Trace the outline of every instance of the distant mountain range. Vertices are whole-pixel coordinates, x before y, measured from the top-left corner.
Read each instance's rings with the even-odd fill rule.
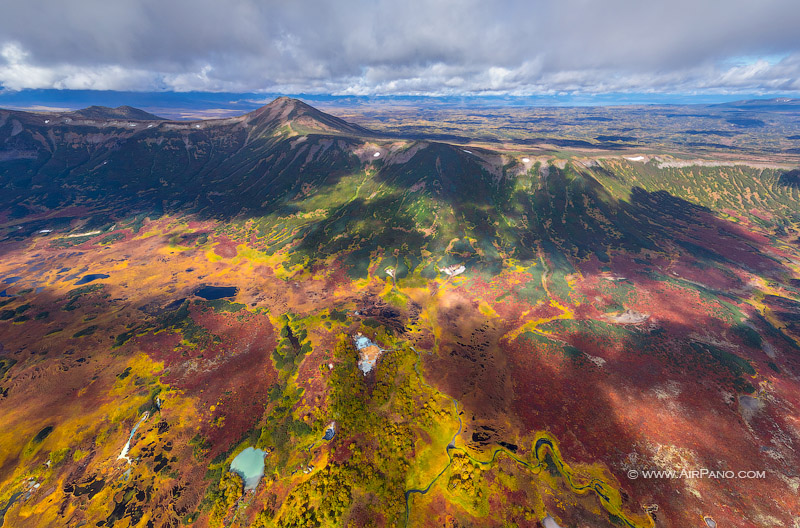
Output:
[[[777,111],[792,112],[796,112],[800,111],[800,99],[784,98],[772,98],[770,99],[754,99],[708,105],[710,108],[731,109],[736,109],[752,111],[758,111],[773,112]]]
[[[171,119],[193,119],[197,117],[206,117],[239,115],[256,109],[280,94],[244,93],[200,93],[138,92],[35,90],[26,90],[20,92],[0,91],[0,108],[31,109],[44,110],[49,107],[76,109],[91,105],[102,105],[110,107],[121,105],[131,105]],[[294,96],[316,106],[327,108],[351,108],[376,109],[382,106],[431,108],[441,107],[473,109],[492,107],[589,107],[602,108],[608,106],[633,105],[648,105],[703,106],[717,104],[726,99],[718,95],[606,94],[582,94],[519,96],[450,96],[434,97],[412,96],[341,96],[302,94]],[[742,96],[741,101],[762,101],[770,99]]]

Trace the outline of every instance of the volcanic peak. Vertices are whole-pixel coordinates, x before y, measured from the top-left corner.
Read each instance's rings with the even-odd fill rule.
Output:
[[[281,96],[269,103],[245,115],[246,121],[250,125],[274,128],[289,125],[296,133],[317,133],[363,137],[375,137],[374,132],[321,111],[297,99]]]

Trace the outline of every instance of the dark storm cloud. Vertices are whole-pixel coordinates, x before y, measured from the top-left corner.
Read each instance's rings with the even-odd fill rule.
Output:
[[[524,93],[638,91],[800,91],[800,4],[795,0],[685,0],[633,2],[629,0],[425,1],[385,1],[125,0],[75,0],[67,3],[47,0],[5,0],[0,21],[0,84],[9,89],[36,88],[320,92],[347,93]]]

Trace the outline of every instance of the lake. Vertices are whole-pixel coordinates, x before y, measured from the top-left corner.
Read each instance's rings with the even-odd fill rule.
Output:
[[[244,482],[244,489],[247,491],[255,490],[264,474],[264,460],[265,452],[259,449],[248,447],[236,456],[231,463],[230,470],[243,478]]]
[[[77,285],[81,285],[85,284],[101,279],[105,279],[111,277],[107,274],[89,274],[84,276],[74,284]]]
[[[202,298],[208,300],[215,300],[235,296],[238,292],[238,288],[231,286],[226,287],[220,286],[204,286],[197,289],[194,294]]]

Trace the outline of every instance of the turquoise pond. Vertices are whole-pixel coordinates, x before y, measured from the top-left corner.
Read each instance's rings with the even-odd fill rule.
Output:
[[[264,460],[265,452],[259,449],[248,447],[236,456],[231,463],[230,470],[244,478],[244,490],[253,490],[257,487],[260,480],[264,474]]]

